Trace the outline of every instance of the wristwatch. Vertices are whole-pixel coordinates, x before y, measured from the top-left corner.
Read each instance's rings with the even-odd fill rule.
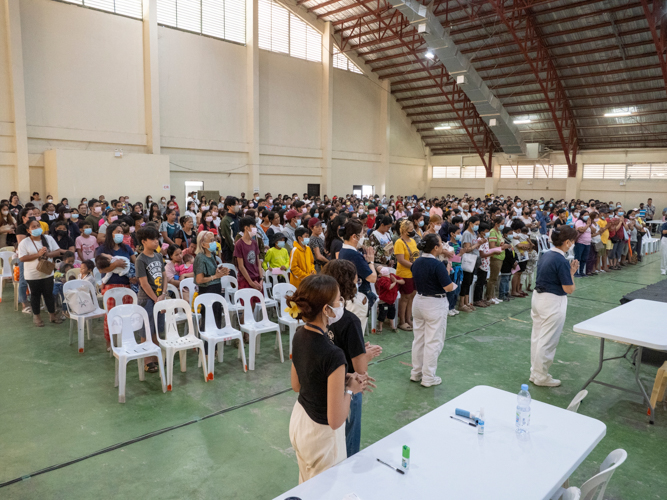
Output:
[[[354,392],[352,390],[348,389],[346,389],[345,392],[346,393],[350,395],[352,397],[354,396]]]

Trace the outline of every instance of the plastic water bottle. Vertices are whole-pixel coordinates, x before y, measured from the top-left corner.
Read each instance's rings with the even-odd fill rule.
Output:
[[[520,434],[528,433],[528,431],[530,420],[530,408],[531,398],[527,384],[522,384],[521,390],[518,394],[517,398],[516,421],[516,432]]]

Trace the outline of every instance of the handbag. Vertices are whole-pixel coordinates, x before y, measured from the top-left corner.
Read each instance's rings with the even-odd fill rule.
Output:
[[[68,290],[63,293],[69,310],[76,315],[84,315],[92,312],[96,310],[96,305],[93,301],[90,292],[88,288],[84,286],[80,286],[80,287]]]
[[[55,265],[46,255],[39,257],[38,262],[36,268],[38,272],[48,275],[51,275],[54,271]],[[47,242],[42,234],[41,239],[42,246],[48,250],[49,248]],[[34,240],[31,240],[36,249],[37,250]]]
[[[477,256],[472,253],[465,253],[461,258],[461,267],[464,272],[474,272],[475,267],[477,262]]]

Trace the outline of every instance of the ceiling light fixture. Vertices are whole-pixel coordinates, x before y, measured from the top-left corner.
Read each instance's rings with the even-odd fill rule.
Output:
[[[526,124],[531,123],[531,120],[529,119],[521,119],[519,120],[514,120],[513,124]]]
[[[425,57],[429,59],[434,59],[435,56],[433,52],[429,50],[425,53]]]
[[[447,130],[453,128],[450,126],[443,125],[435,127],[434,126],[434,130]]]
[[[613,111],[615,112],[605,113],[604,116],[607,117],[621,117],[628,116],[632,115],[632,111]]]

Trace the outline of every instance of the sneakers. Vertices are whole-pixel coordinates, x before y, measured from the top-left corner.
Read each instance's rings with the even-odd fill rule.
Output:
[[[421,385],[424,387],[430,387],[434,386],[439,385],[442,383],[442,379],[439,377],[434,377],[432,381],[429,383],[422,380]]]
[[[28,314],[32,315],[32,310],[31,306],[27,306],[23,308],[22,313]]]
[[[490,300],[496,304],[499,304],[505,301],[498,299],[500,298],[493,298]]]
[[[529,380],[531,382],[535,385],[539,386],[550,387],[557,387],[561,385],[561,381],[557,379],[555,379],[549,374],[545,380],[539,381],[535,380],[532,376]]]
[[[448,316],[454,316],[458,313],[456,311],[455,313],[455,309],[454,311],[453,309],[448,311]]]
[[[661,270],[661,275],[667,275],[667,271],[663,270],[662,272]],[[25,310],[24,311],[25,313]]]
[[[412,376],[410,378],[410,381],[415,382],[420,382],[422,379],[421,375],[416,377]]]

